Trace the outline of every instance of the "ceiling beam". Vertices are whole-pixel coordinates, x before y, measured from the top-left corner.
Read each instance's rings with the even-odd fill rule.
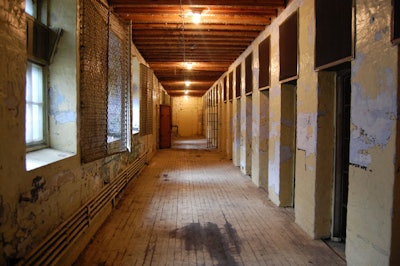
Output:
[[[271,18],[267,16],[253,16],[231,15],[225,15],[215,16],[203,15],[201,18],[201,24],[219,24],[232,25],[236,24],[255,25],[269,25],[271,22]],[[182,19],[179,14],[158,14],[160,13],[152,14],[145,14],[129,13],[119,12],[121,18],[132,21],[132,24],[139,23],[175,23]],[[189,19],[183,23],[188,24],[193,24],[193,22]]]
[[[274,8],[285,8],[285,0],[232,0],[228,1],[224,0],[182,0],[181,2],[184,7],[184,5],[205,6],[245,6],[243,7],[250,6],[258,6]],[[116,7],[128,7],[140,5],[146,5],[153,4],[154,6],[154,1],[144,0],[110,0],[110,5]],[[163,5],[172,6],[176,5],[176,1],[170,0],[157,0],[156,3],[158,6]]]
[[[186,32],[191,30],[204,31],[228,31],[232,32],[237,31],[252,31],[259,32],[265,29],[265,25],[236,25],[214,24],[203,24],[185,24],[184,28]],[[182,23],[134,23],[132,27],[134,31],[145,30],[182,30]]]

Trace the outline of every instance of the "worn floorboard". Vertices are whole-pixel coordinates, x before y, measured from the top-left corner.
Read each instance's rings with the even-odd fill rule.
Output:
[[[116,208],[75,263],[77,265],[294,265],[345,265],[344,261],[339,257],[321,241],[311,239],[294,223],[293,210],[278,208],[269,201],[265,191],[255,187],[249,177],[242,174],[230,161],[225,159],[217,152],[204,149],[192,150],[169,149],[159,151],[142,173],[129,185]]]

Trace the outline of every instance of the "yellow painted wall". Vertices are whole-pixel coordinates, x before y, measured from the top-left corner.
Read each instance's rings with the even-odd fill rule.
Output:
[[[79,104],[79,71],[77,39],[79,27],[77,27],[77,0],[56,1],[51,7],[51,18],[52,26],[62,27],[64,30],[50,75],[51,96],[55,101],[51,101],[50,118],[51,127],[58,129],[52,133],[51,139],[64,131],[70,132],[69,137],[59,141],[53,140],[55,147],[62,149],[70,145],[70,150],[77,153],[72,157],[29,171],[25,167],[26,150],[25,145],[25,82],[27,55],[26,50],[26,26],[23,0],[3,1],[0,5],[0,58],[2,63],[0,67],[0,231],[0,265],[12,264],[38,245],[54,229],[110,182],[141,154],[148,153],[150,158],[155,151],[157,135],[155,134],[144,137],[132,136],[132,152],[125,152],[85,164],[81,164],[79,148]],[[159,103],[159,86],[154,93],[154,109]],[[155,110],[153,129],[157,132],[157,114]],[[145,62],[133,46],[132,50],[143,64]]]
[[[183,96],[179,97],[171,97],[172,105],[172,125],[178,126],[178,130],[179,136],[185,137],[192,136],[196,136],[203,135],[203,99],[200,97]]]
[[[352,71],[351,76],[352,80],[350,164],[346,249],[346,257],[349,265],[389,265],[390,252],[398,251],[390,247],[392,238],[397,237],[392,230],[392,217],[394,178],[395,171],[394,167],[396,131],[398,76],[397,48],[391,44],[391,0],[361,0],[355,2],[355,56],[351,64]],[[252,128],[252,180],[257,185],[261,185],[264,178],[259,167],[263,147],[267,149],[267,176],[268,196],[276,205],[281,205],[282,195],[282,166],[281,127],[282,113],[285,109],[280,107],[283,101],[279,79],[279,26],[294,10],[299,10],[299,41],[297,95],[297,112],[295,184],[295,221],[313,238],[330,237],[332,222],[332,186],[334,171],[334,76],[327,72],[318,72],[314,70],[315,36],[315,18],[314,1],[293,0],[229,68],[228,73],[235,70],[237,65],[244,63],[246,56],[252,52],[254,56],[253,71],[253,83],[258,85],[258,44],[271,35],[271,85],[268,92],[269,103],[268,130],[266,137],[257,136],[263,127],[261,123],[262,111],[256,85],[253,89]],[[248,143],[244,142],[247,132],[243,129],[246,124],[247,111],[245,97],[239,100],[233,99],[233,126],[232,143],[234,164],[244,166],[248,156],[244,151]]]

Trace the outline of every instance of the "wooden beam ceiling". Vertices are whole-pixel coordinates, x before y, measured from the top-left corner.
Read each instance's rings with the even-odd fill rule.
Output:
[[[202,96],[227,69],[234,61],[271,22],[285,6],[286,0],[179,0],[108,0],[112,10],[125,20],[132,22],[132,37],[134,44],[148,63],[163,86],[171,96],[183,95],[186,89],[190,95]],[[200,23],[196,24],[192,19],[195,12],[201,13]],[[193,62],[191,70],[186,69],[184,62]],[[188,80],[191,81],[190,87],[186,86],[184,82]]]

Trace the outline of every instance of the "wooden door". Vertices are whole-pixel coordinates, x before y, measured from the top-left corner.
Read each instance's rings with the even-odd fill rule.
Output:
[[[160,149],[169,148],[171,147],[171,107],[167,105],[160,105]]]

